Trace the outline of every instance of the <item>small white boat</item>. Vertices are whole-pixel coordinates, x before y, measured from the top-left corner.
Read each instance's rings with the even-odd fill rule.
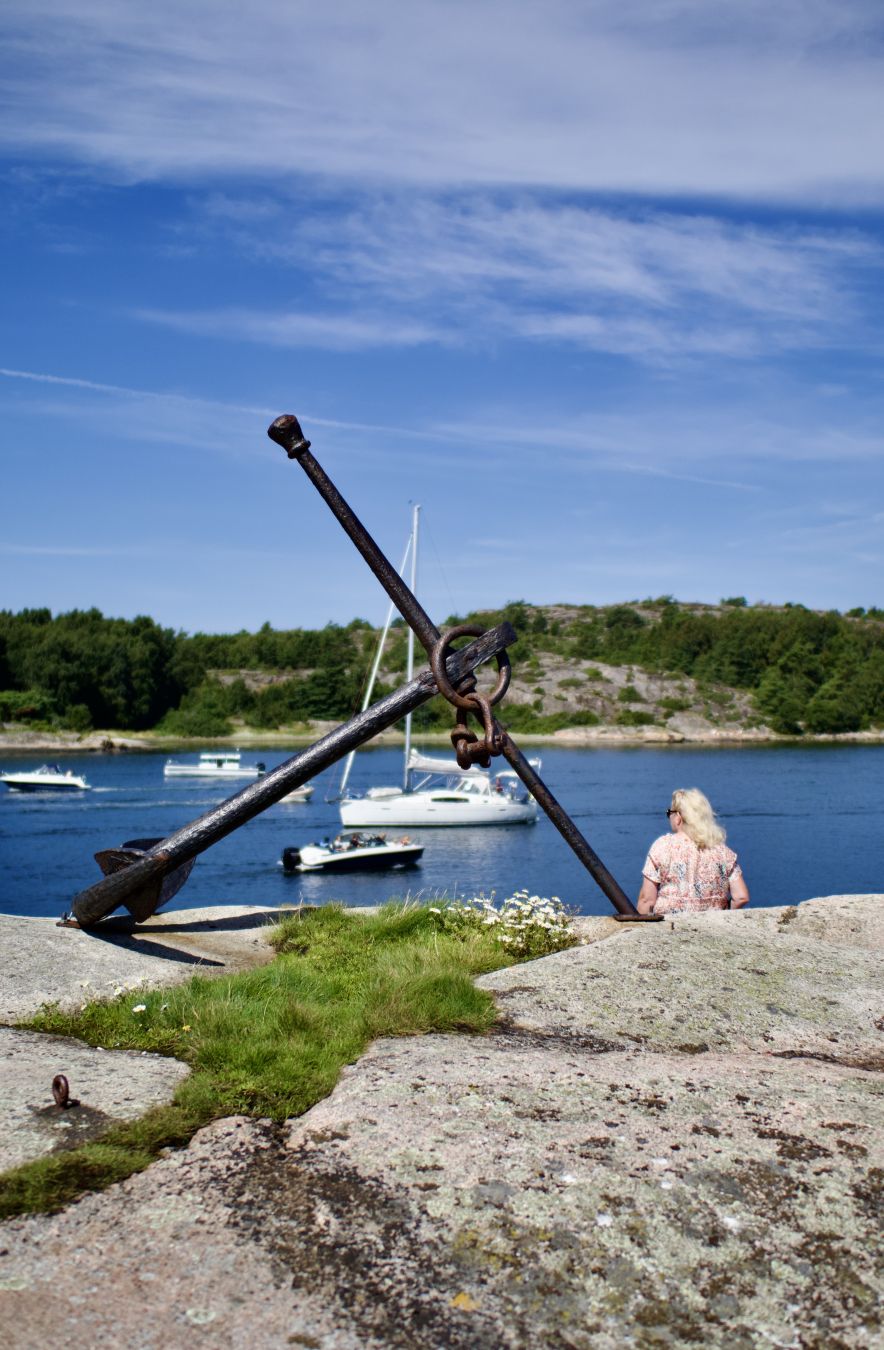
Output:
[[[197,763],[183,763],[171,759],[166,762],[164,769],[164,777],[183,777],[237,779],[255,779],[267,771],[262,761],[255,764],[243,764],[239,750],[231,751],[222,750],[202,752]]]
[[[381,870],[409,867],[418,863],[424,850],[423,846],[404,836],[398,839],[388,839],[385,835],[352,833],[339,835],[332,841],[325,840],[318,844],[309,844],[299,848],[288,847],[284,849],[280,863],[286,873],[315,871],[340,872],[363,870]]]
[[[307,803],[313,795],[314,791],[313,785],[308,783],[300,786],[294,789],[278,800],[282,803]]]
[[[45,764],[35,770],[0,774],[0,779],[11,790],[25,792],[61,791],[66,792],[90,790],[90,786],[84,777],[75,774],[70,770],[62,770],[60,766]]]

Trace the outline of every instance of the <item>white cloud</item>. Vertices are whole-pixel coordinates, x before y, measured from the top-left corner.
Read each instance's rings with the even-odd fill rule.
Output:
[[[292,310],[233,308],[198,311],[140,310],[137,316],[188,332],[284,346],[350,350],[435,344],[468,346],[511,337],[577,346],[664,364],[694,356],[753,358],[764,352],[838,345],[863,333],[861,289],[883,262],[879,246],[854,228],[807,229],[728,222],[703,214],[615,211],[519,196],[411,196],[360,199],[342,212],[312,210],[290,225],[291,213],[280,212],[275,225],[253,236],[232,202],[226,203],[222,219],[234,218],[236,244],[289,263],[301,285],[306,276],[316,300]],[[215,229],[219,218],[213,202],[209,215]]]
[[[790,421],[784,406],[777,421],[743,406],[714,400],[686,411],[653,405],[622,414],[604,413],[558,417],[545,408],[533,419],[495,415],[436,425],[436,430],[456,441],[485,446],[535,447],[550,468],[566,466],[569,474],[597,467],[629,473],[652,473],[686,481],[755,490],[759,471],[766,463],[811,464],[873,463],[884,458],[884,435],[876,425],[869,429],[822,423],[813,408],[792,408]]]
[[[333,314],[312,314],[298,311],[276,312],[229,309],[194,312],[180,312],[144,309],[135,312],[134,317],[187,333],[215,337],[220,336],[284,347],[316,347],[334,350],[362,350],[379,347],[416,346],[432,342],[446,342],[450,337],[444,329],[418,319],[406,320],[380,314],[373,318],[351,313]]]
[[[100,0],[8,0],[3,10],[9,51],[5,132],[10,147],[86,162],[127,180],[230,176],[286,178],[301,175],[429,185],[528,184],[568,189],[845,203],[882,200],[884,171],[879,145],[884,99],[879,8],[869,0],[799,0],[773,5],[747,0],[570,4],[565,0],[385,0],[379,7],[343,0],[324,10],[307,0],[257,0],[248,7],[220,7],[211,0],[156,0],[147,7]]]
[[[425,418],[412,424],[386,425],[330,418],[308,411],[298,412],[309,436],[314,428],[325,428],[346,447],[354,436],[384,445],[385,463],[400,455],[411,461],[413,441],[436,441],[441,451],[423,464],[446,474],[454,466],[476,469],[476,448],[480,447],[484,471],[507,469],[513,455],[520,459],[526,449],[542,454],[548,470],[563,469],[568,476],[595,470],[657,477],[755,492],[765,464],[871,464],[884,459],[884,437],[875,408],[858,412],[856,422],[823,421],[819,407],[800,400],[791,406],[784,400],[775,413],[766,412],[766,395],[757,391],[758,408],[719,397],[679,408],[646,396],[643,406],[622,412],[592,412],[563,415],[549,399],[526,413],[519,400],[505,409],[490,408],[460,420]],[[0,375],[12,381],[36,382],[59,391],[40,400],[41,417],[63,417],[108,433],[125,426],[126,437],[138,441],[176,444],[253,458],[257,447],[277,453],[256,430],[255,418],[272,419],[280,410],[158,390],[134,389],[46,373],[0,368]],[[213,434],[213,415],[223,432]]]

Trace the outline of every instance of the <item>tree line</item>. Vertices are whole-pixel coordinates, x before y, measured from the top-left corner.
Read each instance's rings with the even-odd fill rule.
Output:
[[[377,636],[363,620],[317,629],[276,630],[266,623],[256,633],[189,634],[162,627],[147,615],[128,620],[106,617],[95,608],[54,615],[47,608],[0,612],[0,721],[74,729],[158,730],[171,735],[215,736],[230,733],[232,717],[263,729],[314,719],[346,719],[356,710]],[[603,607],[534,607],[517,600],[500,609],[463,616],[489,625],[508,619],[519,634],[513,660],[540,663],[546,651],[574,660],[634,665],[752,691],[760,715],[775,730],[784,734],[837,733],[884,725],[884,609],[816,612],[799,605],[749,606],[738,596],[712,607],[681,604],[668,597]],[[405,638],[400,623],[383,664],[387,680],[400,678],[405,666]],[[274,672],[274,681],[261,688],[236,673],[246,671]],[[448,711],[430,706],[425,725],[448,725]],[[513,724],[526,731],[525,710],[512,708]],[[535,729],[547,729],[538,714]]]

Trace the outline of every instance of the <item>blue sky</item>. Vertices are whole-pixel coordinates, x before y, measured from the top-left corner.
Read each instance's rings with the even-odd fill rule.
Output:
[[[295,411],[324,466],[392,558],[401,557],[412,500],[425,508],[420,595],[434,618],[507,601],[599,603],[664,594],[712,602],[723,596],[841,608],[882,603],[884,514],[882,313],[884,248],[884,27],[880,5],[849,0],[635,0],[531,4],[518,0],[222,3],[218,0],[5,0],[1,240],[6,263],[0,344],[3,455],[0,606],[92,607],[196,632],[380,619],[386,603],[303,474],[264,435],[273,416]]]

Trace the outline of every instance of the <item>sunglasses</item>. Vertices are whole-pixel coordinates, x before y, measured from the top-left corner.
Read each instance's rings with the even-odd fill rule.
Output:
[[[675,814],[680,814],[676,808],[669,808],[666,812],[667,818],[671,818]]]

